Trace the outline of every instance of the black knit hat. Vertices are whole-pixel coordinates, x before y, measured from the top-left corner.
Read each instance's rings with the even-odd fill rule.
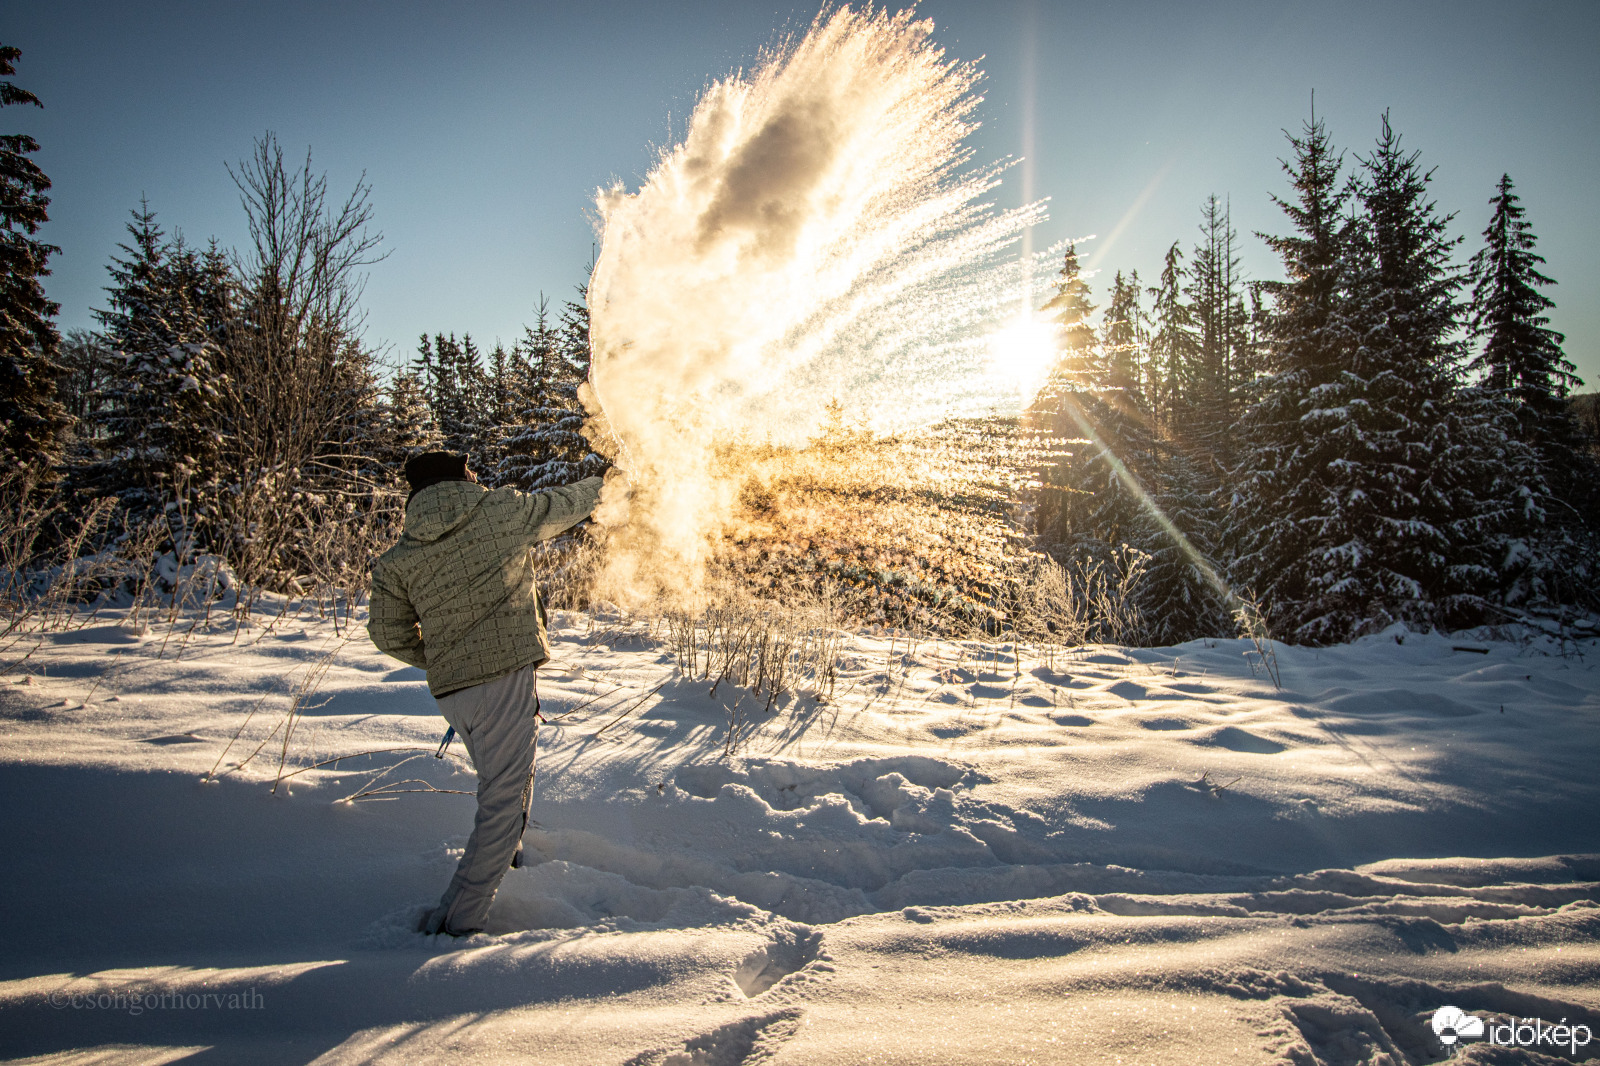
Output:
[[[468,455],[443,451],[429,451],[414,456],[405,463],[404,472],[411,490],[408,500],[423,488],[443,481],[467,481]]]

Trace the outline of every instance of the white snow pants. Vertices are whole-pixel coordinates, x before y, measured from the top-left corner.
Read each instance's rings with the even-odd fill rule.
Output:
[[[520,863],[521,839],[529,818],[538,727],[536,667],[530,665],[503,677],[438,698],[439,711],[462,739],[478,777],[478,806],[474,827],[450,885],[423,925],[423,932],[464,935],[481,930],[499,885],[507,870]]]

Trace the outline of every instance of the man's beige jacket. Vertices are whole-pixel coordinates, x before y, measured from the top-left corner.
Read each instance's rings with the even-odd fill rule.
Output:
[[[489,490],[473,482],[446,481],[419,490],[406,506],[402,540],[380,556],[373,568],[368,633],[379,650],[425,671],[434,698],[495,679],[549,658],[544,611],[533,581],[532,547],[576,524],[594,510],[603,481],[596,476],[558,489],[527,494],[508,488]]]

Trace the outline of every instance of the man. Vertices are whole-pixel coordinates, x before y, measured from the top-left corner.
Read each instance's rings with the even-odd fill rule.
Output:
[[[401,540],[379,558],[373,567],[368,632],[375,645],[387,654],[426,671],[429,687],[444,718],[462,739],[478,776],[478,808],[473,830],[453,878],[437,907],[423,919],[420,931],[464,936],[480,931],[505,871],[521,864],[521,837],[528,820],[537,729],[536,668],[549,658],[545,615],[533,579],[533,546],[587,518],[595,506],[604,480],[596,476],[562,488],[533,494],[481,487],[464,454],[429,452],[410,458],[404,469],[410,488]]]

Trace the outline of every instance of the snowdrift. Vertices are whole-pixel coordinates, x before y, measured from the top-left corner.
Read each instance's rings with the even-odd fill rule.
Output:
[[[52,638],[0,690],[6,949],[0,957],[0,1054],[39,1062],[930,1063],[1005,1062],[1424,1063],[1446,1056],[1429,1019],[1448,1004],[1478,1016],[1600,1029],[1600,647],[1531,637],[1520,644],[1393,632],[1334,649],[1274,648],[1284,688],[1252,672],[1249,642],[1211,639],[1164,649],[1042,649],[851,634],[834,700],[767,700],[675,674],[672,651],[640,627],[557,611],[554,660],[540,673],[544,710],[529,867],[508,874],[485,934],[455,943],[410,931],[444,885],[471,820],[473,776],[461,758],[432,758],[443,727],[419,672],[378,655],[361,633],[296,615],[244,632],[197,629],[182,648],[160,628],[141,635],[115,617]],[[1483,1037],[1455,1045],[1461,1062],[1539,1061],[1559,1048],[1499,1048]],[[280,730],[297,692],[302,714],[285,752]],[[727,755],[730,714],[750,725]]]

